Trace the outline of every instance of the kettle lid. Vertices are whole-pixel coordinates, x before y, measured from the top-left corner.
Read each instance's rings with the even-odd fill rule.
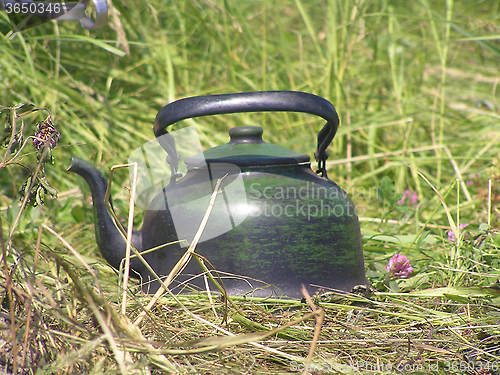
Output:
[[[262,139],[263,129],[258,126],[242,126],[233,128],[229,130],[230,140],[228,143],[211,149],[203,153],[186,158],[184,161],[188,168],[199,168],[212,163],[227,163],[236,165],[241,167],[256,166],[287,165],[294,165],[310,161],[310,156],[297,153],[280,146],[271,144],[266,142]]]

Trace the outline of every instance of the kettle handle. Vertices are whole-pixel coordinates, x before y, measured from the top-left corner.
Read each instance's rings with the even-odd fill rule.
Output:
[[[154,125],[154,133],[162,146],[169,155],[168,160],[172,169],[172,175],[177,172],[178,158],[173,137],[162,137],[168,134],[167,127],[175,123],[189,118],[221,114],[248,112],[259,112],[282,111],[297,112],[313,114],[321,117],[328,121],[318,134],[318,144],[315,156],[321,176],[326,177],[326,160],[328,156],[326,149],[333,139],[339,126],[339,117],[333,105],[327,100],[321,97],[308,93],[292,91],[263,91],[261,92],[252,92],[192,97],[181,99],[164,106],[157,115]]]

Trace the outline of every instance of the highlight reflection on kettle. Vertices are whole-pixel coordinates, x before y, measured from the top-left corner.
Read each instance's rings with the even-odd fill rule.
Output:
[[[187,249],[179,244],[161,246],[182,239],[191,240],[201,222],[217,179],[227,175],[222,182],[221,190],[196,252],[209,260],[222,278],[226,291],[230,296],[251,292],[253,296],[263,297],[275,294],[293,298],[301,298],[300,287],[304,283],[311,294],[321,287],[350,291],[355,285],[368,285],[365,275],[360,228],[354,205],[344,190],[326,177],[327,147],[335,136],[339,123],[338,115],[329,101],[314,95],[300,92],[275,91],[194,97],[179,100],[164,107],[157,115],[154,130],[157,140],[167,153],[171,171],[171,180],[149,203],[141,231],[133,231],[132,243],[139,252],[158,247],[155,251],[147,253],[143,256],[158,275],[166,276]],[[177,182],[179,157],[174,139],[167,130],[168,126],[191,117],[244,112],[264,112],[287,111],[308,113],[323,117],[327,122],[318,135],[318,147],[315,154],[319,169],[316,173],[312,171],[309,157],[262,141],[263,128],[254,126],[244,126],[231,129],[229,143],[184,159],[188,172]],[[107,184],[105,178],[95,167],[74,156],[70,170],[82,176],[90,186],[93,198],[97,245],[104,257],[113,267],[118,268],[125,254],[126,243],[105,208],[104,197]],[[200,290],[204,289],[202,271],[197,262],[191,261],[175,282],[181,285],[188,280],[190,286]],[[135,257],[130,266],[144,281],[143,291],[154,292],[159,286],[139,260]]]

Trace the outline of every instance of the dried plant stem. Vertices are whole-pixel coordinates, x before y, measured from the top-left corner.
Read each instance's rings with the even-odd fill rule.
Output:
[[[133,227],[134,209],[134,205],[136,192],[138,169],[138,163],[133,163],[133,178],[129,202],[129,211],[127,231],[126,246],[126,250],[124,270],[123,288],[122,305],[122,314],[125,315],[126,313],[126,307],[128,286],[130,263],[131,249],[132,233]]]
[[[9,306],[9,314],[10,320],[12,353],[13,373],[17,373],[17,354],[18,350],[16,342],[17,333],[17,329],[15,317],[15,305],[13,297],[12,288],[12,278],[7,260],[7,254],[5,249],[3,247],[2,251],[4,268],[3,267],[6,286],[6,296]]]
[[[312,361],[312,358],[318,342],[320,333],[321,333],[321,329],[325,314],[323,309],[315,305],[312,300],[307,290],[303,284],[301,290],[302,293],[309,305],[312,310],[316,313],[315,317],[316,321],[316,324],[313,339],[311,343],[310,349],[306,361],[306,365],[303,374],[304,375],[308,374],[308,368]]]
[[[128,284],[130,272],[130,263],[132,242],[133,224],[135,205],[135,201],[138,173],[138,163],[126,164],[116,165],[111,168],[110,174],[104,200],[105,203],[109,203],[111,194],[111,188],[114,170],[124,168],[128,168],[133,167],[133,174],[129,202],[129,213],[128,218],[127,231],[125,239],[126,243],[126,251],[124,260],[122,306],[121,305],[122,314],[126,315],[126,307],[128,288]],[[123,232],[123,229],[119,224],[110,206],[110,211],[111,215],[115,220],[120,231]]]
[[[168,287],[174,278],[185,266],[189,261],[196,248],[198,242],[202,235],[209,218],[217,196],[218,195],[220,186],[222,181],[227,175],[226,175],[219,179],[218,179],[210,200],[209,205],[196,234],[190,246],[186,252],[177,263],[169,274],[162,286],[160,286],[158,290],[143,311],[138,316],[134,323],[134,325],[138,326],[157,301],[163,294],[165,291],[165,287]]]
[[[216,318],[219,319],[218,315],[215,308],[215,304],[214,304],[208,281],[208,278],[206,273],[204,273],[203,277],[205,286],[206,288],[207,294],[211,308]]]
[[[41,226],[48,231],[56,237],[67,249],[71,251],[71,252],[81,263],[92,276],[94,279],[99,290],[101,290],[101,287],[97,276],[93,269],[89,265],[83,258],[58,232],[44,224]]]
[[[69,268],[68,264],[59,260],[60,264],[71,278],[77,287],[79,291],[85,300],[88,306],[97,320],[112,351],[121,373],[124,375],[128,375],[127,363],[134,363],[130,354],[124,350],[123,354],[116,341],[109,323],[102,314],[92,294],[91,290],[86,287],[78,278],[75,272],[70,269]],[[56,255],[55,259],[59,259]],[[47,230],[49,228],[44,226]],[[86,265],[85,261],[83,265]],[[114,320],[115,324],[116,320]]]
[[[35,278],[41,241],[43,231],[43,227],[40,227],[39,229],[35,251],[34,262],[32,271],[32,276],[31,283],[28,289],[29,297],[26,308],[28,312],[26,320],[26,326],[24,336],[24,341],[23,346],[24,348],[21,362],[24,367],[25,362],[28,344],[28,340],[30,329],[30,325],[32,314],[33,292],[32,286],[34,285]]]
[[[247,342],[251,345],[270,353],[275,354],[281,357],[292,361],[296,361],[301,363],[305,361],[302,357],[290,354],[262,344],[256,343],[256,339],[262,340],[275,335],[280,331],[296,325],[301,322],[310,319],[318,313],[314,311],[301,317],[291,321],[276,329],[267,332],[263,334],[248,334],[253,338],[250,340],[243,340],[239,343]],[[229,336],[235,337],[236,335],[229,331],[212,323],[190,311],[181,304],[180,305],[186,313],[197,320]],[[199,344],[213,344],[213,342],[221,338],[215,338],[211,337],[198,343]],[[233,341],[231,344],[235,344]],[[208,349],[212,350],[213,348]]]

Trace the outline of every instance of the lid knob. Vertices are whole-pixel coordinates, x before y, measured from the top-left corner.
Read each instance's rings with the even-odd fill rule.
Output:
[[[264,143],[262,138],[263,130],[260,126],[241,126],[239,127],[235,127],[229,130],[230,140],[229,144],[231,144]]]

